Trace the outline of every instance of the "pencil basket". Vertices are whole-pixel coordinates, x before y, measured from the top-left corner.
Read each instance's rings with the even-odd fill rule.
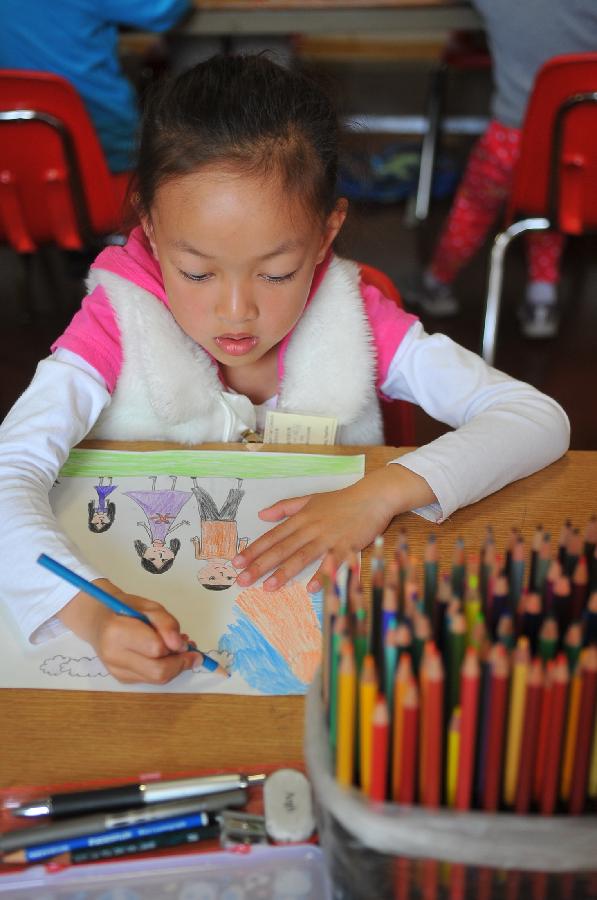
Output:
[[[343,789],[334,778],[327,729],[321,695],[321,676],[319,672],[306,695],[305,758],[315,797],[320,840],[334,885],[335,900],[415,900],[495,900],[565,900],[597,898],[597,816],[535,816],[504,813],[462,812],[385,803],[372,804],[355,789]]]

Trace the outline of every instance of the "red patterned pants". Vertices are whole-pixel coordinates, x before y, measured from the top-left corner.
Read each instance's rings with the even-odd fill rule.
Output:
[[[473,147],[462,179],[433,257],[430,268],[432,275],[443,283],[449,284],[482,244],[489,229],[494,223],[511,187],[513,170],[518,157],[521,131],[492,120],[487,129]],[[564,240],[562,235],[554,232],[540,232],[527,235],[527,255],[530,281],[556,282],[559,277],[559,264]]]

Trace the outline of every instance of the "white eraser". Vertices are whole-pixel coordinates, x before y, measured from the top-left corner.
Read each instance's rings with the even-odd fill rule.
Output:
[[[292,769],[280,769],[268,776],[264,786],[264,811],[267,834],[276,842],[297,842],[307,840],[315,829],[311,788],[309,781],[302,772]]]

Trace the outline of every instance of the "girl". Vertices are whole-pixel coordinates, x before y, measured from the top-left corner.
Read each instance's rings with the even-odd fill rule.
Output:
[[[95,533],[102,533],[108,530],[114,522],[116,510],[115,504],[111,500],[107,499],[111,493],[117,489],[117,485],[112,485],[112,478],[108,476],[108,483],[104,485],[104,476],[99,477],[99,483],[94,488],[97,494],[97,502],[90,500],[88,504],[88,524],[89,530]]]
[[[123,681],[165,682],[193,664],[176,622],[159,603],[125,594],[86,564],[57,528],[48,503],[49,490],[71,447],[88,434],[98,438],[189,442],[238,441],[246,430],[261,430],[267,409],[336,416],[343,443],[372,444],[383,441],[378,396],[407,399],[456,429],[343,490],[283,501],[260,513],[264,521],[282,522],[232,560],[245,587],[269,571],[265,589],[278,588],[330,548],[338,558],[368,545],[397,514],[411,509],[438,523],[458,509],[554,461],[568,449],[569,427],[565,414],[553,400],[495,370],[442,335],[426,336],[418,320],[360,281],[358,266],[335,256],[331,247],[346,217],[347,201],[336,198],[337,122],[328,100],[306,79],[259,57],[226,57],[204,62],[165,86],[147,107],[141,135],[134,200],[140,221],[124,246],[105,249],[91,268],[88,298],[7,418],[0,441],[0,508],[11,512],[10,565],[2,565],[2,594],[10,603],[24,633],[35,643],[67,627],[92,644],[109,670]],[[156,628],[119,616],[46,574],[34,561],[42,550],[144,611]]]
[[[193,494],[175,489],[178,476],[171,476],[171,489],[156,491],[157,476],[151,476],[152,486],[151,491],[135,491],[125,492],[125,495],[135,501],[145,514],[147,521],[136,523],[145,530],[149,540],[149,546],[136,539],[134,545],[143,568],[152,574],[162,574],[170,569],[180,548],[180,540],[174,537],[166,546],[166,538],[171,532],[184,525],[191,525],[187,519],[175,524],[176,519],[183,507]]]

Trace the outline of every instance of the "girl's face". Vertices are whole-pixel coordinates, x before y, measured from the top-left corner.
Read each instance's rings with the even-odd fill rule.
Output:
[[[160,265],[172,313],[183,330],[225,367],[238,368],[250,366],[271,353],[297,322],[305,307],[315,267],[323,260],[346,215],[346,201],[340,201],[325,223],[318,220],[294,197],[287,195],[277,179],[243,175],[230,168],[211,167],[164,184],[157,192],[150,219],[144,222],[144,228]]]

